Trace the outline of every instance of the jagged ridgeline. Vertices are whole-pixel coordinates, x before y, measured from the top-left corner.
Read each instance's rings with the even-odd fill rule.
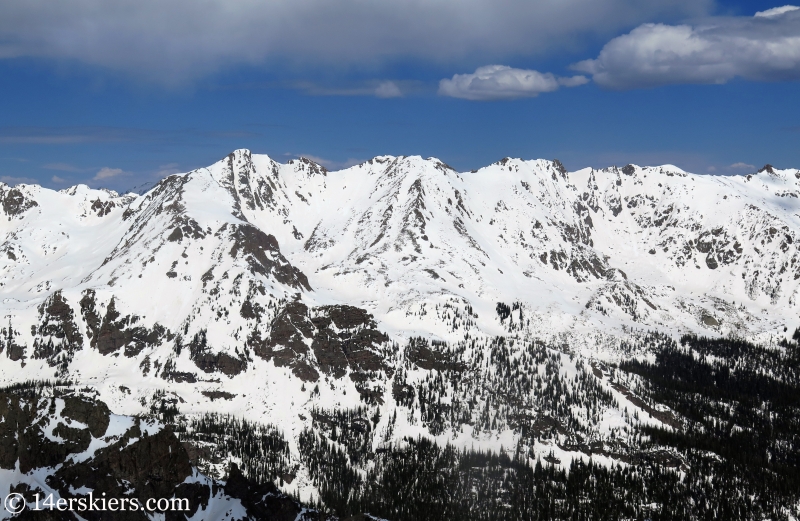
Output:
[[[83,489],[121,491],[125,482],[144,487],[150,477],[120,473],[119,457],[175,454],[179,463],[159,494],[190,494],[201,517],[225,510],[254,519],[268,519],[263,498],[274,498],[286,519],[295,519],[305,504],[307,517],[372,515],[387,519],[797,519],[798,335],[790,336],[800,323],[800,171],[766,167],[748,176],[712,177],[689,174],[671,166],[567,170],[558,161],[505,159],[478,171],[460,173],[433,158],[383,156],[335,173],[305,159],[282,164],[241,149],[209,167],[167,177],[143,194],[124,194],[78,186],[57,192],[33,185],[0,186],[0,308],[0,378],[11,415],[0,416],[8,445],[0,487],[41,487],[67,495]],[[97,472],[110,476],[108,482],[82,476]],[[53,461],[32,453],[53,451]],[[49,378],[57,383],[23,383]]]

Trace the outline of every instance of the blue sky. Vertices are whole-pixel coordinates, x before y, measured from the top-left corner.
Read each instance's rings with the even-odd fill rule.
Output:
[[[769,2],[581,0],[543,1],[428,0],[386,1],[351,0],[191,1],[66,0],[57,4],[35,0],[10,0],[0,4],[0,179],[7,183],[34,182],[58,189],[80,182],[122,190],[214,162],[236,148],[248,148],[284,161],[304,154],[336,169],[382,154],[436,156],[460,171],[478,168],[504,157],[559,158],[569,169],[627,164],[675,164],[691,172],[721,174],[748,173],[766,163],[800,169],[800,10]]]

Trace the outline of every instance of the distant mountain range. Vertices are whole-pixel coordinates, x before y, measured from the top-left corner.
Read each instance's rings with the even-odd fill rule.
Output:
[[[282,163],[239,149],[210,167],[167,177],[146,192],[122,194],[80,185],[56,192],[36,185],[0,186],[2,242],[0,246],[1,341],[0,380],[6,384],[56,378],[92,391],[115,414],[189,418],[207,413],[229,413],[282,430],[290,463],[280,481],[284,491],[305,502],[324,501],[323,482],[303,455],[313,443],[303,433],[335,439],[346,429],[367,453],[416,436],[492,452],[522,444],[531,429],[556,435],[526,445],[532,454],[560,461],[600,453],[611,461],[623,461],[608,442],[627,424],[679,429],[682,419],[672,407],[637,398],[635,381],[623,385],[609,365],[654,358],[657,349],[686,334],[746,340],[777,348],[800,324],[800,170],[766,167],[749,175],[724,177],[689,174],[673,166],[566,170],[559,161],[505,159],[476,171],[459,173],[435,158],[382,156],[335,173],[305,158]],[[569,414],[525,386],[548,374],[551,389],[576,386],[574,400],[598,408]],[[192,452],[195,466],[218,479],[225,468]],[[521,377],[527,381],[503,396],[491,395]],[[466,383],[441,377],[472,374]],[[352,452],[350,464],[370,469]],[[509,395],[527,397],[511,407]],[[504,363],[514,371],[501,378]]]

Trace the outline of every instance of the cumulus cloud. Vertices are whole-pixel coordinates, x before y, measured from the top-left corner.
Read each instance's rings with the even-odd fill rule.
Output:
[[[496,60],[504,56],[531,54],[575,45],[575,39],[610,36],[621,29],[652,19],[672,20],[708,14],[714,0],[637,0],[564,0],[553,2],[522,0],[336,0],[173,0],[166,2],[159,0],[5,0],[0,3],[0,58],[35,57],[75,60],[127,72],[142,78],[169,83],[180,82],[232,66],[278,63],[294,67],[373,66],[399,59],[418,58],[443,64],[461,60]]]
[[[558,90],[561,86],[572,87],[587,83],[588,79],[583,76],[576,76],[568,78],[561,78],[549,73],[543,73],[533,70],[518,69],[502,65],[489,65],[478,68],[473,74],[456,74],[450,79],[441,79],[438,92],[440,95],[472,100],[503,100],[527,97],[534,97],[542,93]]]
[[[769,81],[800,79],[800,9],[793,6],[785,6],[758,13],[752,17],[719,18],[711,19],[697,25],[643,24],[629,33],[612,40],[604,46],[597,59],[583,61],[573,65],[573,69],[592,75],[593,80],[601,86],[614,89],[624,89],[683,83],[702,84],[722,84],[736,77],[752,80]]]
[[[97,181],[102,180],[106,180],[123,174],[125,172],[121,169],[115,168],[103,167],[96,174],[93,179]]]

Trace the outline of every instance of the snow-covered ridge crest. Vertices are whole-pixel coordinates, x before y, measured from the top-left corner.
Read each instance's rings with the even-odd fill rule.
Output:
[[[591,337],[610,345],[634,331],[693,332],[767,340],[797,326],[800,267],[800,171],[766,167],[748,176],[718,177],[695,175],[672,166],[566,170],[558,161],[505,159],[474,172],[457,172],[436,158],[382,156],[334,173],[305,158],[280,164],[267,156],[238,150],[209,167],[165,178],[143,196],[77,186],[57,192],[33,185],[1,186],[0,290],[4,312],[0,373],[7,381],[54,373],[102,383],[121,370],[137,375],[137,383],[195,385],[214,393],[219,377],[241,379],[263,365],[283,368],[303,382],[327,375],[390,371],[389,356],[411,336],[450,341],[479,336],[512,334],[569,343],[593,356],[615,357]],[[372,393],[365,379],[351,395]]]
[[[798,171],[767,167],[749,176],[715,177],[692,175],[672,166],[642,168],[635,166],[568,172],[556,161],[505,159],[475,172],[459,173],[435,158],[382,156],[343,171],[331,172],[305,158],[282,165],[267,157],[239,149],[211,167],[168,177],[142,196],[76,186],[57,193],[34,185],[3,187],[3,208],[6,214],[2,290],[17,301],[36,300],[41,293],[89,284],[96,288],[120,286],[124,277],[140,286],[160,286],[167,272],[194,289],[203,283],[198,279],[224,262],[226,243],[244,234],[273,236],[277,266],[291,264],[308,277],[308,285],[296,279],[288,287],[315,290],[309,297],[320,303],[363,303],[379,317],[431,296],[447,295],[493,306],[497,301],[526,300],[542,304],[542,294],[559,294],[543,308],[556,306],[575,316],[582,312],[563,300],[590,303],[623,272],[628,283],[652,292],[671,286],[682,298],[719,289],[734,301],[768,300],[769,305],[796,300],[794,284],[782,284],[768,274],[791,271],[797,222]],[[607,316],[637,322],[651,313],[635,313],[614,302],[604,306]],[[196,269],[187,269],[188,259],[154,273],[147,267],[163,264],[160,253],[185,259],[193,249]],[[723,284],[720,265],[741,270],[736,283]],[[220,240],[215,245],[201,245],[212,237]]]

